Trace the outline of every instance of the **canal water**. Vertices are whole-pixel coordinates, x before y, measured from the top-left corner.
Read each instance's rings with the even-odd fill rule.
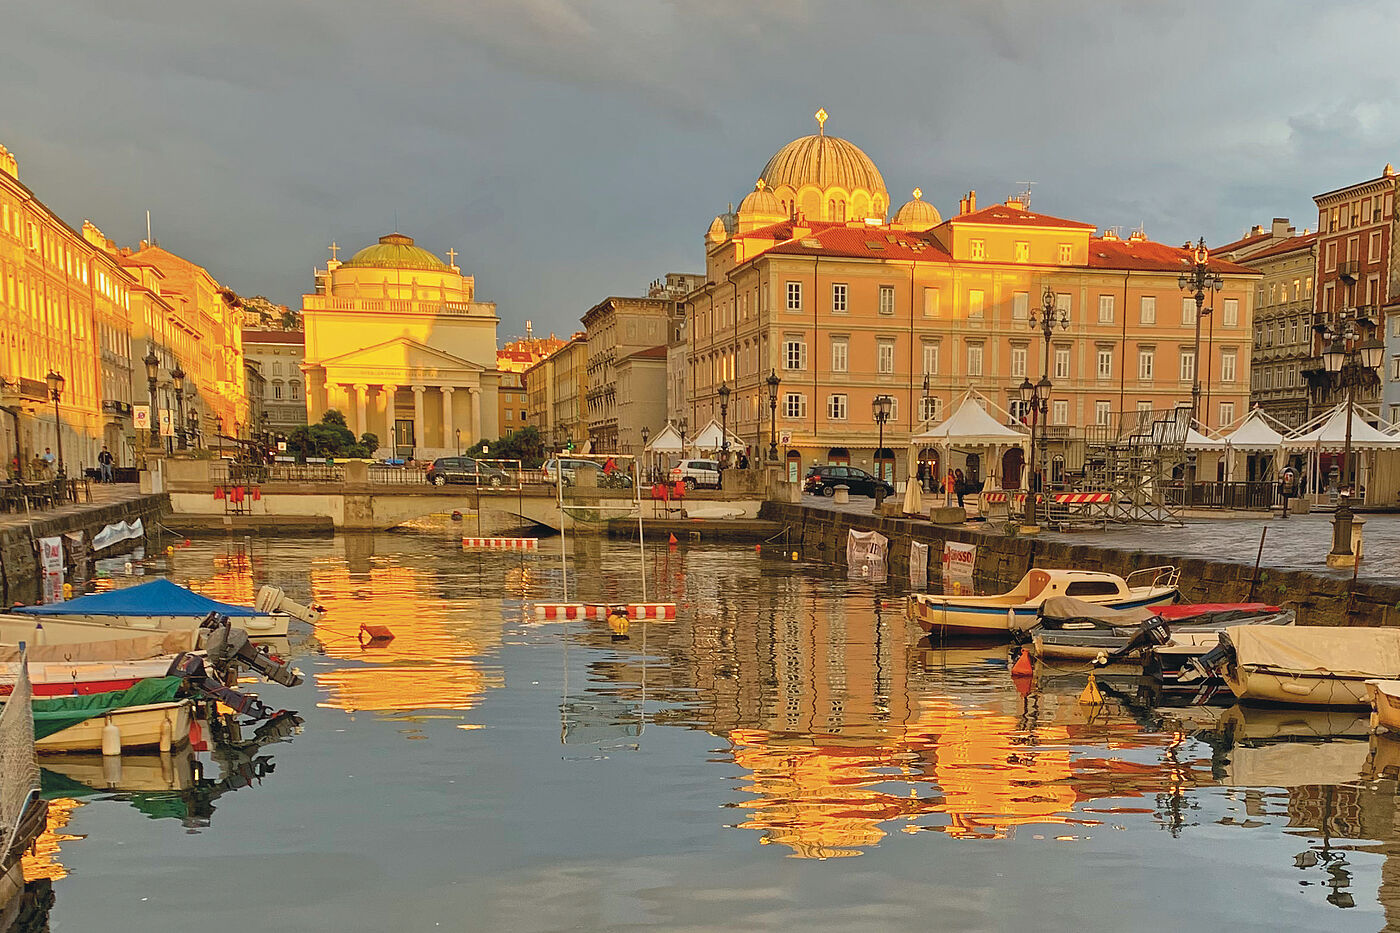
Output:
[[[634,625],[623,639],[601,622],[537,623],[526,607],[561,593],[558,537],[537,554],[462,552],[450,526],[413,532],[307,540],[197,541],[132,569],[166,575],[221,600],[247,602],[265,582],[326,607],[323,624],[298,628],[290,653],[308,677],[300,688],[259,687],[264,701],[300,711],[301,725],[274,734],[221,736],[211,749],[166,759],[126,755],[120,775],[99,759],[44,759],[52,826],[24,867],[37,895],[25,928],[62,931],[803,930],[1377,930],[1400,925],[1400,827],[1395,769],[1400,746],[1369,736],[1366,715],[1237,709],[1166,714],[1138,706],[1130,683],[1096,707],[1078,703],[1085,676],[1071,667],[1016,686],[1001,646],[930,649],[903,615],[901,584],[847,580],[844,570],[738,545],[654,547],[644,559],[649,596],[681,605],[674,625]],[[571,537],[569,591],[589,601],[638,597],[642,565],[635,545]],[[387,626],[395,636],[387,645],[361,647],[360,624]]]

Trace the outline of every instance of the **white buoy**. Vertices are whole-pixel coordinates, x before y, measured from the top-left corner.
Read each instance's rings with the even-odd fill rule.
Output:
[[[122,743],[120,730],[109,718],[101,733],[101,751],[104,756],[119,756],[122,752]]]
[[[36,623],[34,631],[34,645],[43,645],[47,643],[45,631],[41,623]]]
[[[167,753],[171,750],[173,742],[173,728],[170,719],[170,715],[168,712],[162,722],[159,737],[159,743],[158,750],[163,753]]]

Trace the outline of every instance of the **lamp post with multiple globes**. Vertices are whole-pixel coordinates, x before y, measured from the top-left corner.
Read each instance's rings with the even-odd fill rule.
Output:
[[[158,417],[156,392],[159,370],[159,359],[151,346],[143,360],[146,369],[150,408],[148,422],[148,447],[154,451],[159,451]]]
[[[1019,388],[1022,401],[1028,404],[1033,415],[1031,437],[1031,452],[1023,532],[1037,533],[1037,497],[1045,487],[1044,472],[1040,467],[1040,461],[1045,455],[1045,436],[1044,425],[1052,384],[1049,377],[1051,344],[1055,327],[1066,330],[1070,323],[1068,310],[1057,306],[1057,298],[1052,288],[1045,286],[1039,313],[1033,308],[1029,311],[1028,325],[1031,330],[1040,329],[1044,339],[1044,364],[1042,378],[1033,387],[1027,376]],[[1037,444],[1037,430],[1040,436]]]
[[[878,512],[885,497],[885,478],[882,459],[884,451],[883,440],[883,432],[886,422],[890,420],[892,414],[894,401],[891,395],[879,394],[872,399],[872,415],[878,427],[878,436],[877,447],[874,458],[878,482],[875,487],[875,507]]]
[[[1321,354],[1325,370],[1345,389],[1346,420],[1345,435],[1339,483],[1339,495],[1333,521],[1333,538],[1331,550],[1326,557],[1326,566],[1338,568],[1355,566],[1357,558],[1352,542],[1354,518],[1351,503],[1355,485],[1355,471],[1351,452],[1356,387],[1373,383],[1384,360],[1385,345],[1376,339],[1362,341],[1362,329],[1372,323],[1369,319],[1357,316],[1353,310],[1351,317],[1340,318],[1335,326],[1322,325],[1320,333],[1327,346]]]
[[[1179,288],[1193,298],[1196,306],[1192,371],[1193,380],[1191,409],[1193,426],[1200,418],[1200,397],[1201,393],[1200,364],[1201,317],[1208,312],[1204,308],[1207,291],[1218,291],[1224,286],[1221,273],[1209,270],[1209,253],[1203,237],[1194,248],[1188,241],[1184,246],[1192,255],[1192,264],[1189,270],[1179,275]]]
[[[59,372],[51,370],[46,374],[46,381],[49,392],[54,404],[55,416],[55,432],[57,451],[57,475],[60,480],[65,477],[65,465],[63,451],[59,402],[65,386],[65,378]]]
[[[718,394],[720,403],[722,426],[722,432],[721,455],[719,461],[720,488],[723,488],[723,477],[729,455],[730,445],[727,429],[727,414],[729,397],[732,391],[723,380],[718,389]]]

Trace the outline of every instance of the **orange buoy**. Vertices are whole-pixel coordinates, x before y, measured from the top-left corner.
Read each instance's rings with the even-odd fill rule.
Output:
[[[678,541],[673,533],[669,535],[669,545],[673,546],[677,545]]]
[[[761,552],[761,543],[759,544],[755,544],[754,548],[755,552]]]
[[[1027,677],[1031,675],[1033,671],[1032,664],[1028,650],[1023,649],[1020,653],[1018,658],[1011,669],[1011,674],[1015,677]]]

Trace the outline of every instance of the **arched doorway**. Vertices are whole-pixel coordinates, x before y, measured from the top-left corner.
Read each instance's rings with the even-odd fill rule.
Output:
[[[894,484],[894,451],[886,447],[882,447],[875,452],[875,475],[888,483]]]
[[[802,460],[799,451],[789,449],[786,455],[787,481],[791,483],[799,483],[802,479]]]
[[[827,457],[829,464],[849,466],[850,462],[850,458],[849,449],[842,447],[833,447],[829,449]]]
[[[1006,489],[1020,489],[1022,474],[1025,464],[1024,451],[1019,447],[1014,447],[1009,449],[1003,454],[1001,465],[1001,488]]]
[[[968,484],[975,487],[979,484],[981,479],[980,468],[980,454],[976,453],[967,453],[965,457],[965,470],[964,475]]]

